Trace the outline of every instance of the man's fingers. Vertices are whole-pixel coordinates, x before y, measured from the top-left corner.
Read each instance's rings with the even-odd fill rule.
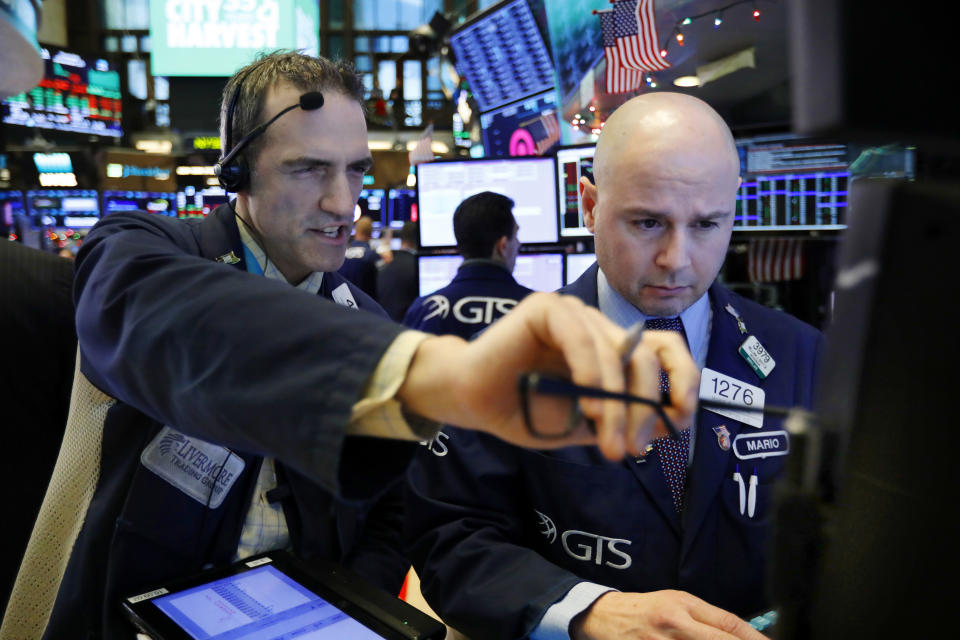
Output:
[[[743,640],[768,640],[765,636],[751,626],[745,621],[733,614],[703,601],[698,601],[689,612],[695,623],[701,626],[700,630],[705,634],[701,637],[717,637],[732,640],[736,639]],[[724,635],[716,636],[716,630],[722,631]]]
[[[699,392],[700,374],[681,335],[671,331],[651,331],[644,334],[644,343],[653,350],[670,382],[670,399],[674,409],[671,415],[676,415],[681,422],[687,423],[695,410]]]

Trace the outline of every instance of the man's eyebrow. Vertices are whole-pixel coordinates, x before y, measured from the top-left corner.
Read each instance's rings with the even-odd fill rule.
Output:
[[[313,167],[330,167],[336,164],[333,160],[309,156],[301,156],[282,161],[281,165],[286,168]],[[373,165],[373,157],[367,156],[351,162],[347,165],[352,169],[358,169],[368,171]]]
[[[639,218],[649,218],[661,221],[669,220],[672,217],[667,214],[642,208],[636,208],[626,211],[628,215]],[[710,221],[714,221],[721,220],[733,215],[733,211],[716,211],[694,216],[693,222]]]

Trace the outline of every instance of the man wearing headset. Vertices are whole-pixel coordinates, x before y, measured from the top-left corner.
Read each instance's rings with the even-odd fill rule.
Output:
[[[477,341],[425,336],[355,309],[381,311],[367,296],[338,276],[363,176],[370,166],[360,82],[349,67],[294,53],[274,53],[240,70],[226,85],[221,110],[224,155],[217,167],[222,185],[238,197],[201,220],[183,221],[142,213],[111,215],[90,232],[77,260],[75,296],[79,345],[78,367],[65,441],[0,631],[0,638],[129,638],[119,599],[210,566],[220,566],[261,551],[290,547],[300,557],[321,556],[342,561],[370,579],[390,582],[389,567],[365,565],[363,558],[378,558],[376,536],[364,528],[366,509],[399,478],[421,441],[435,436],[440,421],[483,430],[520,445],[544,444],[524,431],[516,387],[517,374],[537,368],[561,372],[581,384],[651,397],[661,366],[671,373],[676,418],[683,421],[692,412],[698,375],[681,342],[664,333],[646,335],[625,366],[617,350],[626,333],[572,297],[533,295]],[[614,401],[584,400],[582,412],[596,423],[596,436],[584,426],[555,445],[595,443],[612,459],[639,450],[662,430],[649,408]],[[542,408],[560,420],[562,403],[542,399]],[[391,524],[390,512],[375,522]]]

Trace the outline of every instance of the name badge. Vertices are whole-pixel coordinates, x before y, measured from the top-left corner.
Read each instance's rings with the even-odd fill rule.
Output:
[[[761,379],[765,379],[775,367],[775,361],[758,340],[751,334],[742,344],[739,348],[739,352]]]
[[[789,434],[783,430],[766,432],[738,434],[734,439],[733,450],[736,458],[743,460],[780,456],[786,456],[789,452]]]
[[[192,437],[165,426],[142,452],[140,459],[143,466],[198,502],[214,509],[219,507],[245,467],[244,460],[224,447]]]
[[[757,409],[753,411],[744,411],[733,408],[716,408],[708,407],[708,410],[757,428],[763,428],[763,410],[765,399],[765,391],[760,388],[708,368],[702,369],[699,398],[703,400],[710,400]]]
[[[347,283],[344,283],[334,289],[331,293],[333,300],[339,305],[355,309],[359,307],[355,301]]]

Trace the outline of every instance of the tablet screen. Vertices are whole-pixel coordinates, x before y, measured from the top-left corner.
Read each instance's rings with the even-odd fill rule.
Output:
[[[352,640],[382,640],[383,636],[379,635],[300,584],[272,565],[268,564],[239,574],[233,575],[152,600],[153,604],[196,640],[264,640],[273,639],[320,640],[325,639]]]

